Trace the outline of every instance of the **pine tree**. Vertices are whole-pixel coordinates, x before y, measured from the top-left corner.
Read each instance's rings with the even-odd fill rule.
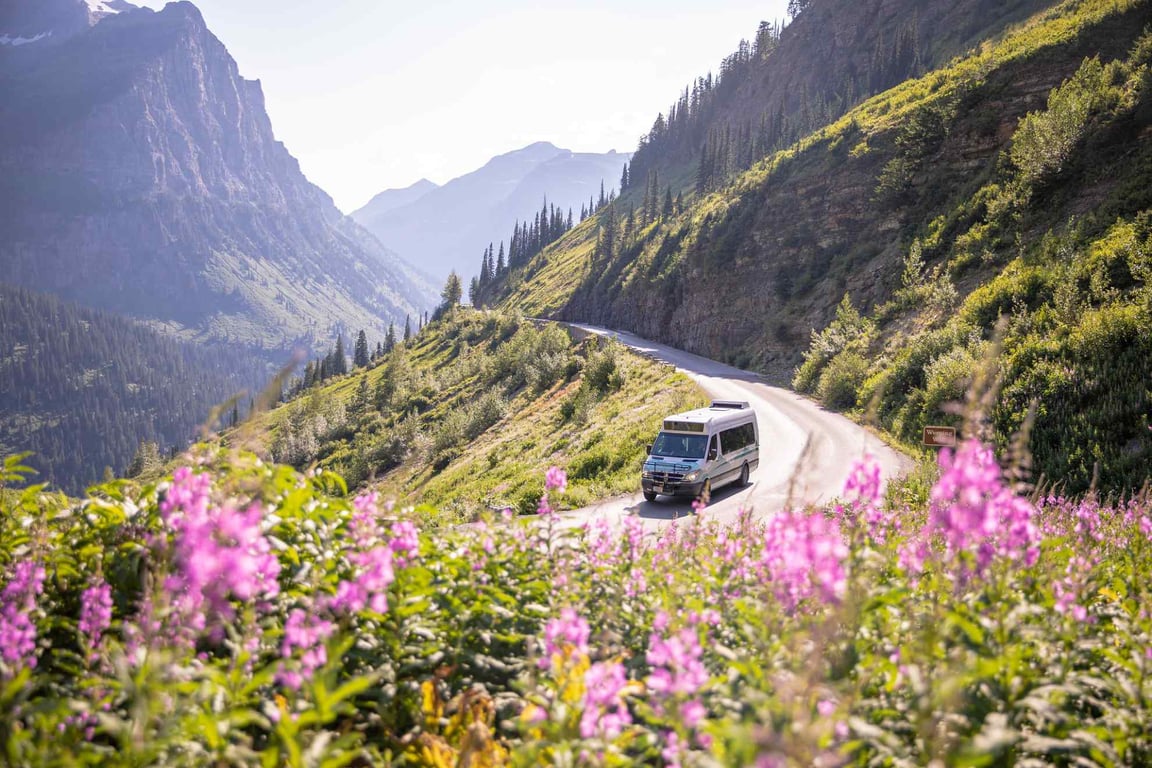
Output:
[[[347,363],[342,336],[342,334],[338,334],[336,345],[334,350],[330,375],[342,375],[347,373]]]
[[[662,214],[665,219],[671,218],[673,214],[673,200],[670,187],[666,188],[666,193],[664,199]]]
[[[385,339],[383,353],[391,353],[396,344],[396,332],[394,323],[390,321],[388,330]]]
[[[369,404],[369,398],[368,377],[364,373],[359,376],[359,382],[351,403],[349,410],[350,414],[353,418],[359,418],[367,411]]]
[[[370,361],[369,347],[365,331],[362,328],[358,333],[354,349],[354,367],[359,368],[367,366]]]
[[[505,261],[505,252],[504,241],[502,240],[500,244],[496,265],[496,269],[495,272],[497,276],[502,276],[507,268]]]
[[[481,306],[480,299],[480,284],[479,280],[475,275],[470,280],[468,293],[469,295],[469,303],[474,307],[478,308]]]
[[[405,343],[411,340],[412,334],[411,326],[410,321],[410,315],[406,314],[403,339]]]
[[[441,303],[437,308],[435,313],[432,319],[438,319],[452,313],[457,307],[461,300],[463,291],[461,281],[455,270],[451,271],[441,292]]]
[[[625,161],[622,172],[620,184],[620,188],[621,192],[626,191],[629,185],[629,164]]]

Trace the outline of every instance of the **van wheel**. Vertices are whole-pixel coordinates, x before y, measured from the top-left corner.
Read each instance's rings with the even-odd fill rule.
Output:
[[[742,466],[739,482],[739,487],[746,487],[749,483],[749,467],[747,463]]]
[[[654,492],[648,491],[644,491],[643,495],[646,501],[650,502],[654,502],[656,499],[658,494]]]
[[[698,500],[705,506],[710,503],[711,489],[711,483],[710,478],[705,480],[700,493]]]

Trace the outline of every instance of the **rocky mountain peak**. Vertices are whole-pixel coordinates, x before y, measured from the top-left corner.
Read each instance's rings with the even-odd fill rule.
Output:
[[[126,0],[8,0],[0,9],[0,48],[16,49],[31,45],[48,45],[60,43],[86,30],[107,17],[128,11],[143,10]]]
[[[237,64],[191,2],[169,3],[161,12],[135,8],[121,0],[42,0],[55,8],[57,25],[67,19],[75,31],[52,46],[25,45],[0,59],[5,98],[0,100],[0,197],[7,203],[0,215],[0,262],[12,266],[13,282],[102,309],[151,321],[182,335],[281,349],[300,343],[323,346],[341,328],[381,330],[430,304],[435,290],[340,212],[328,195],[305,178],[297,161],[275,137],[259,83],[241,77]]]

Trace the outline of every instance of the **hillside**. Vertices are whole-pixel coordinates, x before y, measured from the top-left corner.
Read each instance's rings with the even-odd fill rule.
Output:
[[[827,327],[846,292],[865,311],[884,306],[853,375],[900,361],[901,376],[874,381],[868,392],[885,391],[884,424],[910,440],[924,423],[943,419],[939,407],[964,389],[960,374],[923,409],[929,369],[941,357],[970,355],[990,337],[1000,312],[1027,320],[1017,328],[1050,339],[1062,314],[1072,338],[1092,337],[1094,323],[1108,339],[1093,357],[1120,364],[1105,348],[1136,344],[1130,367],[1093,373],[1074,368],[1068,389],[1038,371],[1081,353],[1032,350],[1009,365],[1005,391],[1016,398],[996,420],[1004,444],[1034,397],[1041,398],[1036,440],[1038,468],[1076,488],[1086,487],[1099,460],[1108,487],[1138,486],[1152,452],[1150,435],[1140,429],[1150,401],[1137,382],[1147,380],[1143,315],[1142,223],[1148,200],[1150,96],[1146,76],[1147,41],[1140,34],[1152,18],[1148,2],[1071,2],[1035,18],[951,65],[886,91],[784,151],[773,153],[718,192],[694,197],[683,214],[628,225],[627,199],[571,232],[504,283],[508,304],[529,314],[590,321],[627,330],[790,380],[814,329]],[[1083,398],[1110,405],[1075,429],[1060,416]],[[945,327],[959,309],[966,324]],[[916,275],[904,277],[911,252]],[[918,292],[898,294],[910,279]],[[958,359],[951,371],[972,373]],[[1118,386],[1135,388],[1121,398]]]
[[[438,320],[367,367],[305,390],[232,438],[243,442],[265,432],[272,459],[303,468],[313,463],[342,473],[352,487],[373,487],[402,503],[434,504],[458,517],[505,505],[534,512],[544,472],[555,463],[569,468],[570,487],[563,503],[574,506],[636,488],[642,455],[664,415],[706,402],[703,393],[682,374],[628,352],[619,344],[589,340],[577,342],[557,326],[538,327],[513,313],[480,312],[461,308]]]
[[[122,318],[0,283],[0,455],[32,451],[26,462],[40,472],[35,479],[75,495],[102,478],[105,468],[122,475],[143,440],[156,443],[161,451],[185,447],[209,421],[212,410],[245,390],[263,386],[270,375],[264,365],[239,351],[178,341]]]
[[[646,184],[654,181],[678,190],[710,191],[719,188],[767,154],[785,148],[835,119],[867,98],[940,66],[1001,34],[1006,27],[1054,4],[1053,0],[800,0],[788,4],[799,13],[784,27],[764,21],[718,68],[687,85],[642,139],[631,162],[629,186],[638,205]]]
[[[581,207],[600,194],[601,188],[610,189],[619,185],[622,169],[630,155],[619,153],[576,153],[543,141],[493,158],[480,168],[427,191],[406,205],[392,206],[394,194],[376,198],[350,216],[410,263],[417,264],[441,281],[454,269],[462,278],[475,273],[482,252],[490,243],[497,244],[508,238],[516,222],[529,222],[545,200],[563,212],[572,209],[577,218]]]
[[[399,321],[434,304],[434,288],[337,209],[328,196],[304,177],[295,158],[275,138],[258,81],[244,79],[223,43],[209,31],[194,4],[176,1],[157,13],[121,2],[91,4],[80,0],[14,0],[5,11],[24,39],[40,38],[22,45],[0,45],[0,244],[7,279],[28,288],[139,319],[184,336],[276,350],[326,344],[339,327],[373,329],[381,336],[389,320]]]

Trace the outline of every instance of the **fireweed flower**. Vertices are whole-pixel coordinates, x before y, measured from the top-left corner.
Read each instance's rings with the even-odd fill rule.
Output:
[[[819,512],[807,513],[786,510],[769,519],[765,524],[758,568],[764,578],[769,581],[782,605],[790,611],[808,597],[816,597],[827,603],[838,601],[846,589],[847,577],[844,562],[849,552],[836,523]]]
[[[650,637],[646,660],[651,669],[646,681],[647,688],[651,692],[654,707],[658,713],[670,706],[676,706],[680,720],[690,729],[694,729],[705,717],[706,711],[697,697],[698,692],[708,683],[709,676],[702,660],[703,652],[696,629],[686,628],[663,637],[659,628]],[[667,615],[658,614],[657,619],[664,618],[657,625],[667,625]],[[675,750],[678,760],[679,748]]]
[[[348,531],[352,544],[357,550],[364,551],[370,549],[379,543],[381,534],[378,522],[379,513],[377,505],[378,493],[372,492],[359,495],[353,501],[354,511],[348,526]]]
[[[545,487],[547,491],[556,491],[562,494],[566,491],[567,479],[566,472],[561,468],[557,466],[552,466],[547,472],[545,478]]]
[[[539,662],[540,669],[548,669],[554,661],[562,662],[565,657],[576,654],[587,655],[590,630],[588,622],[577,614],[573,608],[567,607],[562,609],[559,618],[552,619],[546,624],[544,634],[544,657]]]
[[[89,654],[94,655],[96,650],[99,646],[103,634],[109,627],[111,623],[113,604],[110,584],[100,580],[85,590],[81,596],[81,607],[79,627]]]
[[[633,721],[622,697],[629,684],[624,666],[617,662],[598,662],[590,667],[584,675],[584,708],[580,723],[581,738],[592,738],[600,735],[607,739],[612,739],[620,735],[625,727]]]
[[[330,606],[335,611],[359,612],[367,608],[377,613],[387,612],[387,590],[395,579],[392,550],[385,546],[378,546],[366,552],[356,553],[349,558],[358,568],[358,573],[353,579],[341,581],[338,585],[336,594],[331,601]]]
[[[177,470],[161,504],[161,516],[171,532],[170,553],[173,568],[165,582],[165,588],[172,595],[173,615],[179,634],[194,636],[209,628],[218,633],[221,624],[234,618],[235,612],[230,599],[246,602],[258,598],[270,599],[279,594],[278,580],[280,565],[261,529],[262,509],[259,504],[252,504],[245,511],[210,504],[211,477],[207,473],[193,474],[190,468],[184,467]]]
[[[401,566],[407,565],[419,552],[419,533],[417,528],[412,522],[404,520],[394,523],[391,527],[390,534],[392,538],[389,545],[393,553],[397,564]]]
[[[1039,555],[1039,532],[1034,522],[1035,508],[1026,500],[1015,496],[1005,483],[1002,472],[991,448],[974,439],[963,442],[954,454],[948,449],[942,450],[939,459],[941,475],[931,492],[929,527],[943,537],[951,552],[972,551],[976,556],[976,572],[983,572],[997,556],[1013,560],[1022,560],[1030,566]]]
[[[298,690],[303,684],[311,679],[315,671],[327,663],[327,648],[325,643],[335,630],[334,624],[302,609],[293,609],[285,623],[281,650],[282,660],[276,674],[276,681],[289,689]],[[295,664],[289,662],[299,651],[299,659]]]
[[[0,594],[0,659],[6,671],[36,667],[36,627],[30,615],[36,610],[36,600],[42,593],[46,574],[44,568],[34,561],[24,561],[17,564],[10,579]]]

